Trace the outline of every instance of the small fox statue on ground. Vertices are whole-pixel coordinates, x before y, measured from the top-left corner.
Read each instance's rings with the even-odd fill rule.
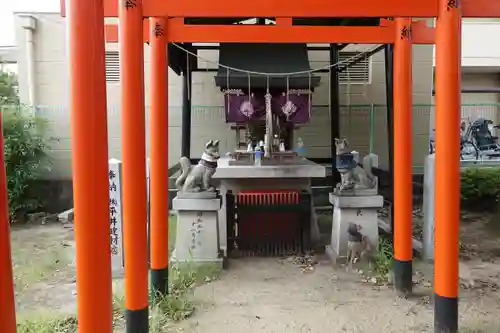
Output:
[[[361,234],[360,229],[362,227],[353,223],[350,223],[347,231],[348,235],[347,252],[347,271],[351,270],[353,265],[359,260],[367,259],[371,259],[373,248],[372,244],[368,237]]]

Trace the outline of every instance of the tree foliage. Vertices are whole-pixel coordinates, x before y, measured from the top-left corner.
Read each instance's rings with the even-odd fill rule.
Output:
[[[36,182],[49,167],[48,153],[50,140],[46,135],[47,122],[43,119],[32,114],[31,109],[22,106],[19,102],[16,74],[0,70],[0,105],[2,113],[2,124],[4,140],[4,154],[7,179],[9,209],[12,221],[40,208],[41,197]]]
[[[19,105],[18,87],[17,76],[13,73],[3,70],[0,66],[0,105],[4,106],[9,105]]]

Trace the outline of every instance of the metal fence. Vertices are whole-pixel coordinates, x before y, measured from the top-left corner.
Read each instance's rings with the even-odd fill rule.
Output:
[[[368,133],[367,143],[368,147],[368,152],[378,154],[381,147],[387,149],[388,138],[387,115],[387,106],[379,104],[372,104],[370,105],[345,105],[341,106],[341,122],[341,128],[344,126],[348,128],[343,134],[348,138],[352,133],[352,127],[356,128],[356,134],[361,132]],[[413,125],[414,145],[415,143],[415,138],[425,138],[427,144],[434,132],[435,124],[435,105],[427,104],[417,104],[413,106]],[[463,104],[461,107],[461,119],[468,124],[480,118],[492,120],[494,124],[500,123],[500,103],[479,103],[475,104]],[[492,128],[492,134],[498,136],[500,131]],[[422,165],[413,165],[414,168],[423,168],[423,162]],[[328,108],[327,105],[321,108]]]
[[[377,131],[387,130],[387,105],[373,104],[371,105],[353,105],[341,107],[341,114],[346,113],[350,123],[359,123],[367,122],[362,119],[368,119],[369,127],[365,129],[369,135],[369,142],[370,152],[373,152],[374,144],[376,136],[380,134]],[[480,104],[463,104],[461,108],[461,117],[463,121],[472,122],[479,118],[484,118],[492,120],[495,124],[500,122],[500,103]],[[414,133],[419,134],[431,133],[434,129],[435,125],[435,105],[425,104],[417,104],[413,106],[413,129]],[[379,125],[384,125],[383,129]]]
[[[381,131],[386,131],[387,127],[387,106],[383,104],[354,104],[350,105],[341,105],[340,113],[342,125],[352,126],[357,128],[364,127],[363,131],[369,134],[369,151],[373,153],[376,136],[379,136]],[[491,119],[495,123],[500,123],[500,103],[478,103],[476,104],[463,104],[461,108],[461,119],[467,122],[471,122],[479,118]],[[415,134],[420,134],[424,135],[432,132],[434,128],[435,118],[435,105],[429,104],[415,104],[413,107],[413,130]],[[223,106],[193,106],[192,110],[193,118],[202,118],[205,120],[217,118],[224,122],[225,119]],[[319,112],[324,112],[329,113],[329,105],[314,105],[312,108],[312,116]],[[170,106],[170,110],[176,112],[181,112],[180,108]]]
[[[355,137],[363,141],[363,146],[367,146],[366,152],[378,153],[381,148],[387,149],[387,106],[382,104],[352,104],[350,105],[342,105],[340,112],[341,122],[340,126],[342,136],[349,137]],[[415,104],[413,108],[413,135],[423,137],[429,140],[429,135],[433,133],[435,116],[435,106],[430,104]],[[491,119],[495,124],[500,122],[500,103],[478,103],[476,104],[463,104],[461,108],[461,116],[464,121],[471,122],[479,118]],[[209,122],[225,122],[224,106],[216,106],[194,105],[192,109],[192,121],[205,125]],[[35,108],[24,105],[23,109],[36,112],[40,116],[45,117],[50,121],[67,123],[62,125],[69,125],[69,116],[68,107],[46,106],[40,105]],[[329,105],[312,105],[312,118],[319,114],[329,115]],[[182,106],[169,106],[170,117],[174,117],[180,121],[182,110]],[[108,116],[119,118],[120,106],[108,106]],[[146,111],[146,118],[149,118],[149,107]],[[2,110],[10,107],[3,105]],[[500,133],[492,133],[496,136]]]
[[[370,129],[373,129],[374,121],[378,117],[386,114],[387,107],[383,104],[353,104],[351,105],[341,105],[341,115],[346,116],[349,121],[359,120],[361,118],[369,119]],[[461,115],[462,119],[472,121],[480,117],[490,119],[495,122],[500,121],[500,103],[478,103],[476,104],[463,104],[461,110]],[[194,105],[192,109],[192,116],[205,120],[208,117],[214,119],[225,120],[224,110],[224,106],[216,106]],[[68,114],[68,106],[57,106],[39,105],[34,108],[28,105],[21,107],[25,110],[31,110],[35,109],[38,115],[48,117]],[[415,104],[413,108],[414,117],[429,117],[429,128],[432,129],[434,125],[435,106],[430,104]],[[315,112],[329,112],[329,105],[313,105],[313,116]],[[108,107],[108,115],[118,115],[120,111],[120,105]],[[169,106],[169,113],[180,114],[182,111],[182,106]],[[14,106],[6,105],[2,105],[2,110],[12,109]]]

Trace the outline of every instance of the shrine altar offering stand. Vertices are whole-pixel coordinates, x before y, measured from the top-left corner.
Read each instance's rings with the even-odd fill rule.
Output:
[[[220,180],[220,193],[223,200],[222,206],[219,212],[219,223],[220,247],[224,252],[224,256],[267,256],[306,252],[319,240],[319,231],[313,206],[311,191],[311,178],[322,178],[326,176],[326,171],[325,167],[305,159],[293,164],[256,166],[250,165],[229,165],[230,157],[219,158],[217,170],[213,178]]]

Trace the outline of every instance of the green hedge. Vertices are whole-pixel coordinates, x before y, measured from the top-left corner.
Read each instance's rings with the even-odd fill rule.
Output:
[[[33,116],[28,112],[19,107],[2,107],[1,112],[2,112],[4,143],[4,153],[8,192],[9,211],[12,222],[22,220],[25,214],[38,210],[41,205],[41,200],[44,194],[36,185],[35,181],[41,178],[42,175],[50,169],[50,162],[47,155],[49,148],[49,144],[53,139],[47,137],[47,124],[45,120],[39,117]]]
[[[494,211],[500,201],[500,167],[486,167],[484,168],[468,168],[463,171],[461,175],[461,200],[462,208],[470,210],[481,210]]]

